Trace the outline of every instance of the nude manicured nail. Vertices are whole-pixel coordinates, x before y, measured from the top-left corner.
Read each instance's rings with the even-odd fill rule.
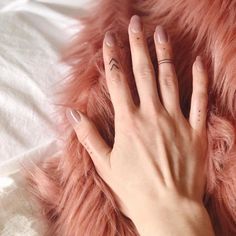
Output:
[[[201,56],[197,56],[195,63],[196,63],[196,67],[198,71],[204,71],[204,66]]]
[[[140,17],[137,15],[135,15],[131,17],[130,24],[130,28],[133,33],[140,33],[142,30],[142,25]]]
[[[107,31],[105,35],[105,42],[107,46],[111,47],[115,46],[115,39],[113,34],[111,33],[113,32]]]
[[[80,115],[76,110],[68,108],[66,111],[66,115],[70,122],[73,123],[79,123],[81,121],[81,117]]]
[[[157,26],[155,30],[156,36],[159,43],[167,43],[168,41],[168,35],[163,27],[164,26]]]

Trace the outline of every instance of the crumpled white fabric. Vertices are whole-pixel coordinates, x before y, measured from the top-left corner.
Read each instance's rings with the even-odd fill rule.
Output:
[[[51,115],[54,110],[54,107],[50,100],[50,88],[54,86],[62,77],[66,67],[65,65],[59,65],[59,61],[61,49],[68,43],[72,35],[79,31],[78,23],[75,17],[81,14],[86,14],[86,9],[91,0],[0,0],[0,113],[0,236],[31,236],[42,235],[45,227],[37,218],[37,206],[32,205],[28,198],[28,195],[24,187],[24,180],[20,174],[21,164],[23,160],[39,160],[59,152],[56,139],[57,131],[54,125]]]
[[[43,222],[39,222],[36,216],[35,206],[33,206],[28,200],[27,202],[27,197],[23,186],[16,182],[15,177],[0,177],[0,202],[1,212],[0,217],[1,225],[0,230],[1,228],[1,236],[40,236],[45,232],[43,231],[44,227]],[[16,179],[19,176],[15,176]]]

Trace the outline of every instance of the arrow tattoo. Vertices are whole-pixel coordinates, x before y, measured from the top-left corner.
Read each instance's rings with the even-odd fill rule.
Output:
[[[116,59],[112,58],[109,63],[109,66],[111,64],[110,72],[113,68],[116,68],[119,69],[118,65],[117,65],[118,64],[118,61]],[[113,63],[112,62],[113,62]],[[112,64],[111,63],[112,63]]]

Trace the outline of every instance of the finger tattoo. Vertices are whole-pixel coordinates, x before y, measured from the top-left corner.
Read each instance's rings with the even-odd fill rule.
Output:
[[[198,110],[198,123],[200,120],[200,110]]]
[[[116,59],[112,58],[109,63],[110,66],[111,64],[110,71],[114,70],[112,69],[114,68],[119,69],[118,62]]]
[[[92,156],[93,153],[92,152],[90,149],[90,148],[85,141],[83,144],[90,156]]]
[[[162,59],[164,60],[159,60],[158,63],[158,65],[165,63],[170,63],[174,64],[173,59]]]

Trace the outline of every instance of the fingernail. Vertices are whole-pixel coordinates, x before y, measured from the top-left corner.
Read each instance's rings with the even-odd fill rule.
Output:
[[[155,31],[157,38],[157,39],[159,43],[167,43],[168,41],[168,35],[164,29],[163,26],[157,26],[155,30]]]
[[[195,64],[196,62],[196,67],[198,71],[204,71],[204,67],[203,62],[201,56],[197,56],[196,59]]]
[[[137,15],[135,15],[131,17],[130,24],[130,28],[133,33],[140,33],[142,30],[142,25],[140,17]]]
[[[79,123],[81,121],[81,117],[80,115],[76,110],[68,108],[66,111],[67,118],[68,118],[71,123]]]
[[[110,32],[112,31],[107,31],[105,35],[105,42],[107,46],[112,47],[115,45],[115,39],[112,33]]]

